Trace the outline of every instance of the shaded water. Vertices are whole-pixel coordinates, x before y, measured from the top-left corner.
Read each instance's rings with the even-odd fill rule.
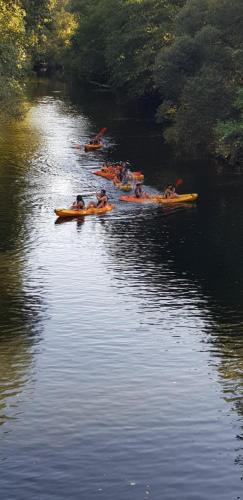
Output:
[[[240,175],[227,176],[210,170],[205,163],[203,170],[171,160],[167,150],[158,144],[160,130],[149,121],[130,113],[103,94],[81,94],[78,102],[70,99],[62,87],[50,85],[46,82],[32,88],[32,106],[26,122],[16,125],[4,124],[0,145],[0,274],[0,482],[1,498],[11,500],[47,499],[164,500],[234,500],[242,498],[243,438],[242,374],[243,362],[243,290],[241,258],[243,237],[242,221],[243,209],[241,199],[242,183]],[[178,210],[146,205],[142,206],[126,205],[118,201],[118,194],[108,182],[92,175],[92,171],[104,158],[129,160],[146,173],[147,190],[159,189],[165,180],[184,177],[183,190],[200,192],[200,200],[196,207],[182,207]],[[54,207],[70,205],[76,194],[92,192],[102,186],[107,188],[117,208],[109,214],[55,224]],[[87,154],[73,146],[82,143],[103,125],[109,126],[105,152]]]

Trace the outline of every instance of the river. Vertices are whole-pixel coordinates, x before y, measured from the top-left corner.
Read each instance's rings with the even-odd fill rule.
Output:
[[[0,143],[0,274],[0,490],[2,500],[92,500],[100,498],[106,500],[242,500],[243,440],[243,278],[242,263],[243,229],[242,178],[239,172],[226,173],[209,165],[186,165],[172,158],[160,139],[161,130],[137,111],[132,112],[103,93],[80,92],[78,97],[71,97],[64,85],[41,81],[33,84],[30,94],[30,111],[22,123],[3,123]],[[134,168],[144,170],[146,190],[159,190],[165,181],[183,178],[182,192],[198,192],[200,196],[197,205],[170,210],[154,205],[138,206],[119,202],[118,193],[109,182],[91,174],[104,159],[129,160]],[[78,193],[91,193],[104,186],[117,206],[112,213],[57,223],[53,208],[70,205]],[[82,143],[103,126],[108,127],[105,150],[87,154],[75,147],[75,143]]]

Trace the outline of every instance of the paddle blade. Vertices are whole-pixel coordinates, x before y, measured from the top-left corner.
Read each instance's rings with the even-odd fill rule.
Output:
[[[105,127],[101,129],[98,134],[101,135],[103,135],[107,132],[107,128]]]
[[[185,181],[181,178],[177,178],[179,179],[176,179],[175,185],[178,186],[182,185],[184,182]]]
[[[105,126],[103,129],[102,127],[98,133],[95,138],[96,138],[96,140],[100,138],[106,133],[107,129]]]

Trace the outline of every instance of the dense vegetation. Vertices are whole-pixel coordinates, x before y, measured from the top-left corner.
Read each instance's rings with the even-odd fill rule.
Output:
[[[34,63],[41,61],[53,62],[57,63],[62,60],[76,26],[75,16],[70,11],[70,0],[0,0],[0,94],[1,112],[6,112],[11,116],[18,116],[23,112],[24,94],[24,83],[26,75],[30,73]]]
[[[16,102],[21,91],[20,83],[23,73],[37,61],[44,60],[49,63],[60,63],[65,65],[66,74],[74,80],[92,82],[102,85],[108,85],[114,91],[133,99],[149,98],[158,103],[157,120],[162,123],[165,139],[184,154],[196,156],[209,152],[225,158],[232,164],[243,164],[243,94],[242,83],[243,55],[243,0],[89,0],[18,0],[12,1],[0,0],[0,75],[1,81],[0,100],[4,106],[10,95]]]
[[[1,111],[9,110],[9,103],[11,100],[11,106],[12,114],[16,114],[19,109],[18,103],[22,93],[20,84],[23,68],[26,62],[26,56],[24,48],[24,12],[20,5],[16,3],[10,3],[0,0],[0,95]]]

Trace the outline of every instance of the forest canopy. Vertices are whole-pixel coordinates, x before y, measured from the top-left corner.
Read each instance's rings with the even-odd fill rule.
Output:
[[[44,61],[56,63],[62,61],[71,39],[77,26],[77,24],[74,13],[70,13],[70,0],[0,0],[0,94],[1,112],[7,111],[8,115],[17,117],[22,114],[23,109],[24,84],[26,76],[30,73],[35,63],[40,61]]]
[[[79,81],[109,86],[112,91],[131,99],[147,99],[157,103],[156,119],[161,123],[165,140],[174,146],[180,153],[196,156],[209,152],[225,158],[232,164],[243,162],[243,96],[242,81],[243,57],[243,0],[150,0],[63,0],[0,0],[0,74],[1,82],[0,99],[3,109],[11,103],[13,114],[18,108],[16,104],[21,95],[24,78],[37,62],[44,61],[48,64],[62,65],[66,78],[73,81]]]

